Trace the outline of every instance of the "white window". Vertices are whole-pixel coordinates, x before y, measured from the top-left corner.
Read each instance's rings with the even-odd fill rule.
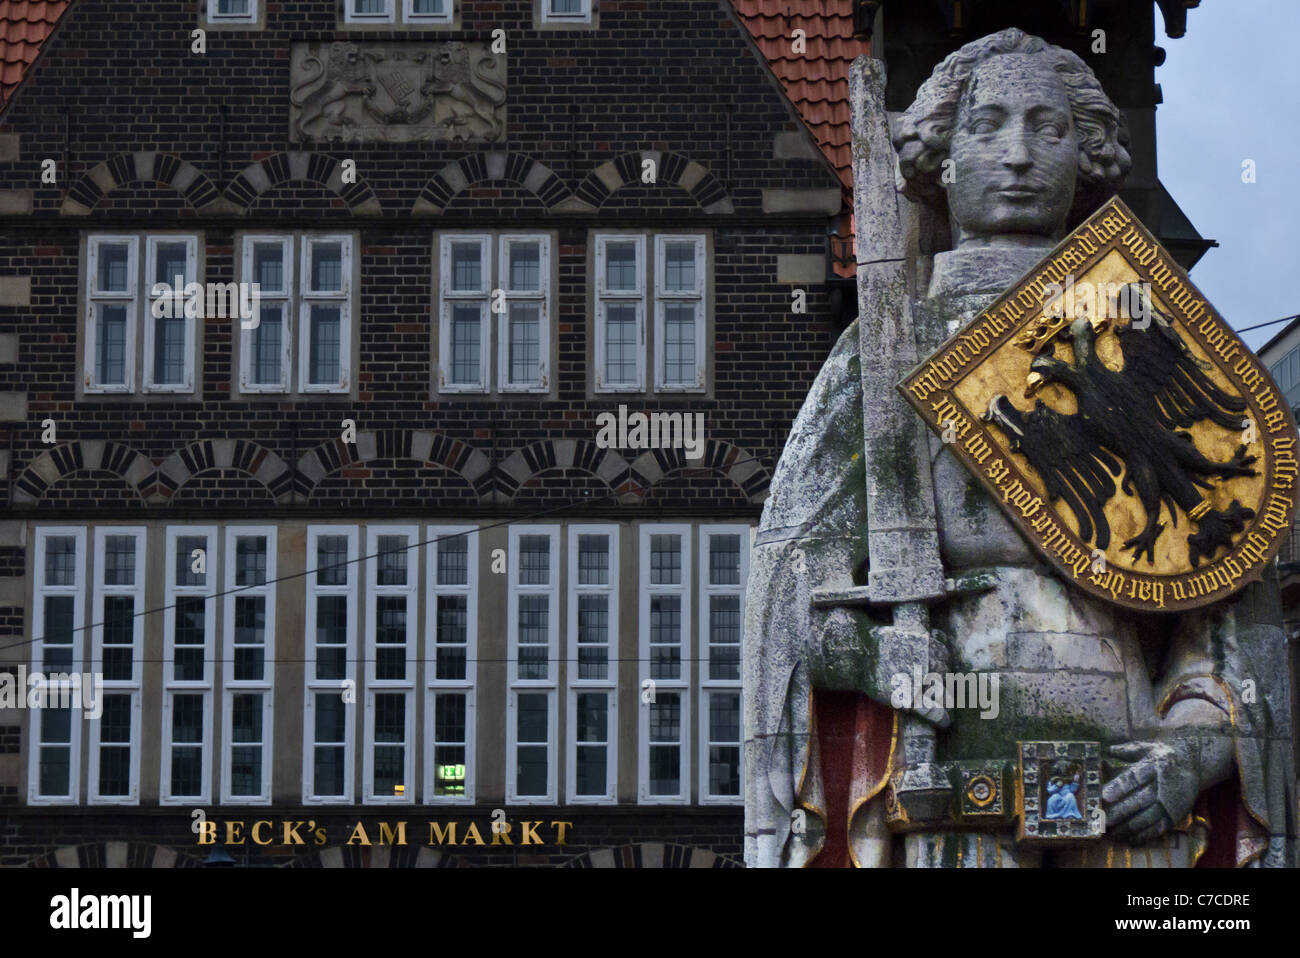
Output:
[[[496,316],[496,388],[503,392],[548,392],[550,383],[551,267],[549,234],[502,234],[494,238],[486,234],[447,234],[439,237],[439,390],[443,392],[490,392],[494,386],[491,378],[492,328],[490,317]]]
[[[256,23],[258,18],[258,0],[207,0],[207,19],[211,24],[238,23]]]
[[[370,0],[345,0],[345,22],[358,24],[375,23],[395,23],[399,8],[402,22],[410,24],[448,24],[452,22],[454,0]]]
[[[35,533],[32,633],[35,637],[31,668],[46,675],[82,673],[82,631],[84,627],[84,581],[86,558],[86,533],[84,527],[39,527]],[[31,711],[28,782],[28,804],[76,803],[79,796],[81,714],[70,708],[45,708]],[[18,689],[16,694],[25,695],[26,689]]]
[[[225,572],[223,666],[223,703],[221,801],[230,804],[271,804],[272,733],[276,598],[276,550],[277,532],[275,526],[230,526],[225,529]]]
[[[658,235],[655,239],[655,387],[664,391],[698,391],[704,388],[705,350],[704,345],[705,318],[704,297],[705,269],[703,236]]]
[[[301,277],[299,381],[300,392],[347,393],[350,384],[352,252],[352,238],[346,234],[303,237]]]
[[[690,741],[687,732],[690,727],[690,525],[641,525],[641,688],[650,694],[642,694],[638,759],[640,782],[637,800],[646,803],[686,803],[690,797]]]
[[[543,234],[529,235],[502,235],[499,240],[500,285],[503,292],[498,333],[498,379],[501,391],[544,391],[548,388],[549,320],[548,314],[550,265],[549,237]]]
[[[366,562],[366,696],[364,774],[364,800],[369,803],[414,804],[414,704],[418,583],[418,528],[414,526],[370,526],[367,531]]]
[[[104,689],[101,718],[89,722],[91,735],[88,800],[90,804],[139,804],[141,657],[143,648],[145,527],[98,527],[94,533],[94,586],[92,595],[91,672],[102,672]]]
[[[138,279],[138,238],[134,236],[93,236],[88,239],[87,288],[87,311],[84,341],[85,390],[89,392],[128,393],[134,390],[137,316],[139,312]]]
[[[429,526],[426,537],[426,637],[426,690],[424,744],[424,800],[426,804],[473,803],[475,791],[474,723],[477,656],[477,526]]]
[[[648,693],[641,696],[639,727],[639,801],[643,803],[687,803],[689,796],[690,659],[691,544],[689,525],[649,524],[640,528],[640,593],[639,612],[641,687]]]
[[[552,525],[515,525],[509,529],[508,670],[510,685],[507,724],[507,801],[514,803],[554,803],[556,790],[556,704],[559,556],[559,527]]]
[[[86,393],[128,394],[136,392],[136,362],[143,363],[142,388],[148,392],[194,393],[197,344],[195,309],[184,294],[188,284],[197,282],[198,236],[173,234],[97,234],[87,237],[86,312],[84,335],[83,387]]]
[[[292,307],[294,248],[294,238],[286,236],[247,235],[242,238],[242,273],[245,282],[258,283],[259,291],[257,325],[251,329],[240,323],[240,357],[239,382],[241,392],[286,392],[290,387],[291,377]]]
[[[356,689],[357,628],[358,534],[355,526],[313,525],[308,527],[305,624],[306,646],[306,694],[304,728],[304,804],[352,803],[354,781],[353,761]]]
[[[215,599],[218,564],[215,527],[186,527],[169,527],[166,532],[164,619],[163,710],[160,804],[207,803],[211,794],[212,704],[214,679]]]
[[[541,3],[542,23],[590,23],[592,14],[592,0],[537,0]]]
[[[570,803],[612,803],[616,801],[617,759],[618,599],[618,525],[573,525],[568,530],[568,662],[566,788]]]
[[[596,236],[596,291],[595,386],[598,391],[639,391],[644,390],[646,279],[645,236],[620,234]]]
[[[700,648],[700,760],[699,803],[737,804],[743,800],[741,669],[741,639],[744,614],[744,591],[748,573],[749,525],[707,525],[700,528],[700,601],[699,624]]]
[[[639,392],[645,390],[647,354],[653,366],[653,389],[662,392],[702,392],[706,386],[707,272],[705,236],[654,234],[652,244],[645,235],[623,233],[594,234],[596,281],[594,285],[596,330],[594,349],[594,387],[597,392]],[[653,349],[646,350],[646,315],[654,317]]]

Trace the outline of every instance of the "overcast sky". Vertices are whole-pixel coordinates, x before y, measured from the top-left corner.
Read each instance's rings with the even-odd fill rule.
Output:
[[[1156,110],[1159,178],[1202,236],[1220,241],[1192,270],[1191,278],[1218,310],[1237,329],[1300,312],[1300,256],[1296,230],[1300,223],[1300,60],[1295,49],[1300,33],[1300,0],[1204,0],[1199,8],[1188,11],[1187,35],[1177,40],[1165,38],[1157,7],[1157,43],[1168,51],[1166,63],[1155,72],[1165,100]],[[1281,324],[1242,335],[1249,346],[1257,349],[1286,325]],[[1242,162],[1249,158],[1256,162],[1256,183],[1242,183]]]

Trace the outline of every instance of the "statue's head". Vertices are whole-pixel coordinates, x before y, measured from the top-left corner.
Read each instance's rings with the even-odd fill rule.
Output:
[[[948,56],[921,87],[914,102],[903,115],[894,139],[904,194],[947,211],[953,230],[953,245],[1010,245],[1060,240],[1072,220],[1080,218],[1116,192],[1131,166],[1122,115],[1104,92],[1091,69],[1075,54],[1013,27],[969,43]]]

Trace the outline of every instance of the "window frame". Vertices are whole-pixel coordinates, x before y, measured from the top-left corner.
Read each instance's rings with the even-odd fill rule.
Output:
[[[426,530],[425,553],[425,662],[423,744],[423,802],[427,805],[472,805],[475,801],[477,762],[475,727],[477,677],[478,525],[429,525]],[[442,695],[463,695],[466,703],[466,739],[464,745],[467,759],[464,792],[461,796],[436,796],[436,699]],[[436,672],[438,643],[437,598],[443,595],[464,595],[466,599],[466,677],[462,679],[439,679]],[[463,585],[441,584],[437,581],[437,550],[439,539],[466,535],[467,582]]]
[[[620,582],[619,573],[620,525],[615,524],[575,524],[568,527],[568,559],[566,655],[567,682],[566,695],[566,804],[611,805],[617,803],[619,726],[618,719],[619,627]],[[577,789],[577,705],[579,696],[588,693],[607,694],[606,767],[606,787],[601,795],[580,795]],[[608,601],[609,616],[606,679],[583,679],[579,677],[579,626],[580,598],[584,595],[605,595]],[[585,535],[606,535],[609,542],[608,582],[604,585],[581,584],[579,580],[580,537]]]
[[[344,22],[350,25],[363,25],[381,23],[396,23],[395,0],[382,0],[384,7],[384,12],[379,14],[362,14],[355,12],[356,0],[343,0]]]
[[[692,629],[691,596],[693,588],[692,569],[692,526],[684,523],[645,523],[638,530],[639,684],[643,689],[645,681],[654,681],[656,695],[662,690],[678,694],[681,710],[679,729],[679,791],[677,795],[653,795],[649,792],[650,776],[650,704],[638,698],[638,778],[637,803],[645,805],[690,805],[691,789],[691,741]],[[681,671],[678,679],[652,678],[650,630],[652,597],[657,594],[675,594],[680,596],[681,648]],[[655,584],[650,581],[652,538],[656,535],[678,535],[681,543],[681,581],[675,585]]]
[[[304,663],[303,784],[302,803],[313,806],[354,804],[356,777],[355,773],[357,676],[356,672],[358,609],[359,530],[357,525],[309,524],[307,528],[305,576]],[[346,694],[348,681],[352,682],[353,702],[344,702],[344,792],[340,795],[319,795],[314,792],[315,698],[317,694],[338,692],[342,698]],[[343,680],[316,678],[316,639],[317,598],[324,595],[344,595],[349,621],[348,635],[345,647],[345,675]],[[341,536],[347,538],[349,576],[346,586],[320,585],[316,569],[318,541],[322,536]]]
[[[355,268],[353,236],[348,233],[304,232],[298,238],[300,242],[298,324],[298,392],[304,395],[323,394],[349,394],[352,388],[353,290],[353,275]],[[310,383],[311,311],[314,305],[337,305],[339,309],[339,383]],[[317,291],[311,289],[312,250],[315,246],[334,242],[341,243],[341,281],[339,291]]]
[[[416,678],[417,649],[419,644],[420,550],[419,526],[373,524],[366,527],[365,578],[365,710],[363,732],[363,803],[378,805],[414,805],[416,752],[415,732]],[[404,697],[404,770],[402,795],[381,795],[376,793],[374,787],[376,742],[375,737],[376,695],[400,695]],[[378,600],[381,595],[388,597],[404,597],[406,602],[404,679],[377,679]],[[405,536],[407,540],[406,555],[406,582],[400,585],[378,584],[380,536]]]
[[[743,669],[743,627],[745,612],[745,591],[749,570],[751,529],[755,528],[744,523],[703,524],[699,528],[699,584],[698,635],[699,651],[698,712],[699,756],[698,805],[743,805],[745,773],[743,717],[744,713],[743,672],[739,672],[736,679],[711,679],[710,674],[711,637],[710,624],[710,598],[716,595],[735,595],[739,598],[740,646],[739,662]],[[711,693],[732,691],[739,697],[740,737],[735,744],[738,748],[738,771],[740,787],[736,795],[713,795],[709,785],[710,750],[712,743],[710,729]],[[734,535],[739,537],[739,584],[714,584],[710,582],[712,544],[711,537],[717,535]]]
[[[402,0],[401,19],[402,23],[413,25],[453,25],[455,17],[455,0],[443,0],[446,7],[445,13],[439,14],[421,14],[414,11],[414,0]]]
[[[92,589],[91,670],[103,673],[103,616],[94,612],[103,607],[103,598],[112,595],[130,595],[135,599],[132,644],[132,677],[128,680],[103,680],[103,695],[128,695],[131,702],[129,789],[125,796],[102,795],[99,791],[100,751],[106,745],[102,740],[102,717],[90,720],[91,734],[87,789],[87,805],[121,805],[132,806],[140,804],[141,728],[141,693],[143,669],[141,658],[144,646],[145,561],[147,556],[148,530],[146,526],[121,526],[105,525],[95,527]],[[108,536],[128,536],[135,539],[134,583],[129,586],[109,585],[102,581],[106,567],[105,547]],[[109,747],[119,747],[121,743],[107,743]]]
[[[555,804],[557,788],[557,728],[556,695],[559,667],[559,616],[561,568],[560,563],[560,525],[511,524],[508,531],[507,674],[508,699],[506,800],[511,804],[536,805]],[[517,790],[518,754],[517,727],[518,695],[543,692],[548,700],[547,793],[543,796],[521,796]],[[521,595],[548,595],[547,616],[547,677],[542,679],[519,679],[519,602]],[[520,584],[521,537],[548,536],[548,582],[544,584]]]
[[[539,19],[542,24],[554,26],[562,24],[567,25],[571,24],[588,25],[593,24],[593,0],[579,0],[582,10],[578,13],[554,13],[551,9],[552,0],[539,0]]]
[[[295,325],[295,273],[297,237],[293,234],[272,234],[250,233],[240,235],[241,281],[247,283],[256,282],[255,249],[257,245],[278,244],[281,249],[284,283],[282,290],[269,292],[261,288],[259,283],[257,309],[260,330],[261,309],[268,305],[279,305],[282,317],[281,336],[280,380],[278,384],[252,382],[254,366],[254,334],[257,330],[246,328],[240,321],[238,331],[240,351],[237,373],[237,392],[248,394],[283,394],[291,392],[293,377],[293,341],[297,331]]]
[[[184,333],[183,374],[181,383],[159,383],[154,381],[155,350],[159,317],[154,316],[153,305],[161,294],[155,292],[163,281],[153,281],[148,278],[156,273],[158,246],[162,243],[182,243],[186,248],[186,283],[198,283],[197,235],[181,234],[143,233],[145,241],[144,279],[149,292],[140,308],[143,342],[143,362],[142,389],[150,393],[194,393],[196,342],[196,316],[190,316],[187,308],[180,317]],[[206,289],[201,284],[199,288],[206,308]],[[172,277],[164,282],[173,290]]]
[[[497,281],[490,291],[489,308],[499,289],[503,294],[505,309],[497,315],[497,375],[496,390],[501,393],[548,393],[550,389],[549,357],[550,353],[551,246],[549,233],[512,233],[497,233],[496,256],[494,275]],[[537,305],[538,311],[538,351],[539,359],[536,379],[530,382],[513,383],[511,379],[510,344],[510,307],[517,303]],[[511,245],[536,242],[539,247],[539,288],[535,291],[511,289],[508,252]]]
[[[265,525],[235,525],[224,527],[225,593],[223,597],[222,652],[222,741],[220,805],[270,805],[272,800],[274,690],[276,621],[276,566],[279,525],[270,523]],[[258,694],[262,696],[262,740],[260,744],[262,760],[261,791],[257,796],[234,795],[232,791],[233,731],[233,700],[235,695]],[[263,597],[264,607],[263,676],[262,680],[236,679],[234,674],[236,613],[236,602],[239,597]],[[239,586],[237,582],[237,547],[239,538],[265,538],[267,563],[264,584]]]
[[[205,15],[205,21],[208,26],[241,25],[254,25],[258,23],[260,15],[259,0],[247,0],[249,7],[249,12],[245,14],[220,14],[219,9],[219,0],[207,0]]]
[[[648,270],[646,233],[597,232],[592,235],[595,248],[594,270],[595,274],[593,309],[595,330],[593,366],[594,371],[594,390],[598,393],[641,393],[645,392],[647,285],[646,279]],[[609,384],[606,380],[608,341],[606,323],[607,307],[612,304],[635,306],[637,319],[636,381],[625,383]],[[634,272],[636,283],[635,290],[610,290],[607,284],[607,248],[610,242],[631,242],[636,246],[637,266]]]
[[[707,262],[707,237],[703,234],[656,233],[654,265],[654,313],[655,335],[654,361],[655,365],[654,386],[656,392],[673,393],[704,393],[707,389],[706,333],[708,321],[707,298],[708,291]],[[695,312],[694,363],[696,376],[694,384],[669,382],[666,375],[666,313],[668,304],[694,304]],[[688,291],[668,290],[666,279],[666,248],[669,243],[691,243],[695,248],[694,256],[695,290]]]
[[[136,395],[135,373],[137,346],[137,329],[140,307],[140,234],[95,232],[86,235],[85,274],[83,286],[85,301],[82,316],[83,363],[82,378],[83,392],[88,395]],[[104,303],[126,307],[123,383],[100,383],[97,376],[98,331],[97,306]],[[127,287],[125,291],[99,291],[97,287],[99,255],[102,245],[126,242],[128,252]]]
[[[490,394],[491,390],[490,365],[492,325],[491,320],[491,303],[493,291],[492,236],[486,233],[440,232],[438,236],[439,264],[438,301],[437,305],[439,336],[438,393]],[[456,303],[478,303],[480,311],[479,383],[458,383],[453,381],[454,362],[451,321],[453,309]],[[475,243],[479,244],[481,288],[476,290],[452,290],[451,249],[457,243],[466,244]]]
[[[87,558],[87,531],[85,526],[38,526],[34,529],[33,550],[32,633],[37,639],[32,645],[31,669],[48,677],[50,673],[45,664],[45,596],[72,598],[73,611],[71,657],[68,674],[83,673]],[[68,741],[69,757],[68,792],[64,795],[48,795],[40,793],[41,739],[41,720],[48,710],[29,710],[27,804],[41,806],[77,804],[80,796],[81,724],[85,717],[70,716]],[[47,540],[53,538],[73,538],[75,543],[73,585],[50,585],[46,582],[45,567]],[[62,747],[63,743],[49,743],[55,747]],[[25,696],[26,689],[17,692]]]
[[[167,525],[165,532],[164,652],[162,664],[163,708],[160,729],[159,804],[165,806],[210,804],[213,773],[213,716],[215,679],[216,617],[216,597],[219,592],[218,577],[221,570],[217,526]],[[201,760],[200,793],[196,795],[174,795],[171,786],[171,750],[175,748],[173,718],[174,699],[178,695],[198,695],[203,699],[204,707],[200,748]],[[203,680],[175,679],[176,632],[175,609],[179,599],[203,597],[204,604]],[[182,538],[204,538],[205,582],[201,585],[182,585],[176,582],[177,543]],[[179,743],[186,747],[193,747],[194,743]]]

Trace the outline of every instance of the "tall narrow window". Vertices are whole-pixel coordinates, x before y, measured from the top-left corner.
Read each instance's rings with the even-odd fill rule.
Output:
[[[303,242],[301,277],[302,302],[300,309],[300,390],[304,392],[346,392],[349,388],[351,341],[352,238],[346,235],[306,236]]]
[[[650,525],[640,527],[640,638],[641,680],[646,691],[640,707],[639,800],[644,803],[686,803],[689,799],[689,689],[691,674],[689,629],[690,617],[690,527],[685,525]]]
[[[304,804],[351,803],[353,794],[353,748],[356,693],[358,546],[358,534],[355,526],[314,525],[308,527],[305,628],[307,647],[306,713],[304,723]]]
[[[276,599],[276,528],[272,526],[230,526],[225,529],[225,593],[224,598],[222,802],[233,804],[269,804],[271,800],[272,734]]]
[[[426,624],[426,670],[424,802],[428,803],[473,802],[475,792],[474,713],[477,660],[477,528],[472,526],[429,526],[426,535],[426,573],[427,589]]]
[[[705,267],[703,237],[660,235],[656,237],[656,387],[665,390],[694,391],[704,389],[705,350],[704,345],[705,314],[704,303]]]
[[[190,283],[196,282],[197,266],[197,237],[160,235],[146,237],[147,258],[146,278],[150,286],[150,298],[144,311],[144,361],[146,389],[157,392],[193,392],[195,317],[188,308],[180,307],[174,295],[168,296],[176,291],[183,295]]]
[[[559,531],[558,526],[528,525],[509,527],[508,666],[511,686],[507,724],[507,800],[513,802],[555,802],[556,785],[555,734],[555,695],[557,664]]]
[[[600,391],[638,391],[644,388],[645,246],[645,237],[638,235],[609,234],[596,236],[596,335],[595,339],[596,389]]]
[[[32,629],[34,638],[31,670],[47,675],[82,673],[86,545],[86,531],[77,527],[47,527],[35,529]],[[31,711],[28,783],[28,804],[75,803],[79,797],[80,738],[82,715],[69,708],[48,708]]]
[[[749,526],[740,525],[707,525],[700,528],[700,613],[699,630],[701,647],[700,682],[700,803],[737,803],[742,800],[741,671],[741,637],[744,612],[743,599],[748,570]]]
[[[367,531],[367,581],[365,763],[366,802],[413,804],[415,800],[413,740],[418,572],[418,528],[414,526],[370,526]]]
[[[529,235],[503,235],[499,241],[500,284],[504,294],[498,335],[499,349],[499,380],[502,391],[545,391],[548,385],[550,254],[549,237],[543,234]]]
[[[101,718],[90,721],[91,741],[88,800],[92,804],[137,804],[139,800],[141,658],[143,642],[145,528],[106,526],[94,530],[95,547],[91,671],[102,671],[104,688]]]
[[[567,792],[569,801],[583,803],[611,803],[616,800],[617,758],[618,605],[618,525],[572,525],[568,531],[568,639]]]
[[[258,284],[257,325],[250,329],[240,322],[240,389],[245,392],[284,392],[289,388],[291,353],[291,295],[293,287],[293,239],[286,236],[244,236],[243,241],[243,274],[245,281]]]
[[[444,235],[440,238],[440,389],[444,391],[486,391],[489,385],[487,364],[489,341],[488,315],[491,271],[490,254],[490,238],[486,236]]]
[[[219,569],[215,527],[168,527],[167,533],[163,679],[164,684],[160,804],[205,803],[210,800],[214,639],[216,578]]]
[[[139,239],[134,236],[91,236],[87,242],[87,316],[85,330],[85,387],[87,392],[124,393],[134,390],[135,334],[138,310]]]

